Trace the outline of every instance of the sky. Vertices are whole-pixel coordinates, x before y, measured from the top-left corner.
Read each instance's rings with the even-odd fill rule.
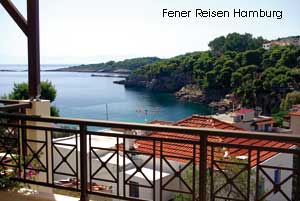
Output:
[[[253,0],[249,1],[239,0],[139,0],[40,0],[41,64],[78,64],[97,63],[112,60],[122,60],[128,58],[151,56],[157,56],[163,58],[167,58],[189,52],[207,50],[209,41],[219,36],[234,32],[243,33],[247,32],[257,36],[262,36],[268,40],[293,35],[300,35],[300,0]],[[2,6],[0,6],[0,64],[27,64],[27,40],[22,32],[8,15]],[[198,8],[216,10],[231,10],[235,9],[252,10],[283,10],[283,19],[249,18],[180,18],[162,18],[162,9],[175,10],[194,10]],[[12,0],[12,1],[26,17],[26,0]]]

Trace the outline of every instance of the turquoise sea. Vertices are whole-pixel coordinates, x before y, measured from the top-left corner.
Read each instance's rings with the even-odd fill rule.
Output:
[[[175,121],[193,114],[199,114],[206,115],[211,113],[211,110],[205,105],[190,103],[179,101],[171,94],[165,93],[160,93],[148,92],[144,90],[127,89],[122,85],[113,84],[113,81],[123,79],[121,78],[95,77],[91,77],[91,73],[61,72],[49,72],[41,71],[41,79],[51,81],[55,86],[57,90],[57,96],[54,104],[59,108],[61,116],[66,117],[86,118],[103,120],[106,119],[117,121],[142,122],[149,121],[156,119],[170,121]],[[27,82],[27,78],[26,65],[0,65],[0,70],[18,70],[18,72],[0,72],[0,96],[7,94],[12,90],[14,83]],[[44,65],[40,68],[43,70],[55,69],[68,66],[69,65]]]

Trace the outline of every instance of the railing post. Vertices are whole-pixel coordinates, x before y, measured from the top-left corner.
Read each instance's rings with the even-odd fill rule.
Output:
[[[88,201],[87,186],[87,133],[87,129],[86,125],[82,124],[80,126],[80,186],[81,192],[80,201]]]
[[[297,190],[296,195],[296,200],[300,200],[300,153],[299,153],[295,156],[297,157],[296,161],[297,165],[296,164],[296,169],[298,173],[297,178],[297,183],[296,192]],[[300,147],[298,147],[297,148],[300,152]]]
[[[27,154],[26,144],[27,138],[27,132],[25,127],[26,126],[26,122],[25,120],[21,120],[20,122],[22,127],[23,125],[24,127],[21,128],[21,136],[20,134],[21,138],[20,145],[21,158],[20,165],[23,170],[23,175],[19,175],[21,176],[25,179],[26,179],[25,168],[24,170],[25,166],[25,162]],[[26,114],[26,110],[23,108],[22,107],[21,112],[22,114]]]
[[[200,160],[199,181],[199,200],[202,201],[206,201],[206,183],[207,177],[206,173],[207,167],[207,135],[202,135],[200,139]]]

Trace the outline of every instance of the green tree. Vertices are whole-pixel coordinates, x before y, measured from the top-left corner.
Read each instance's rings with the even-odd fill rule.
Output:
[[[294,46],[274,46],[267,50],[263,49],[262,44],[266,41],[260,37],[255,38],[250,34],[245,34],[231,33],[226,36],[222,36],[215,39],[209,43],[210,51],[194,52],[181,55],[168,59],[163,59],[140,68],[132,73],[124,84],[140,87],[141,86],[153,90],[158,90],[170,92],[175,92],[181,88],[188,84],[198,84],[205,95],[207,101],[217,101],[223,98],[225,94],[234,93],[238,101],[244,106],[248,106],[253,107],[258,106],[262,107],[264,114],[268,115],[272,114],[272,111],[277,112],[280,105],[280,98],[286,96],[286,94],[294,90],[300,90],[300,47]]]
[[[30,99],[29,98],[28,84],[24,82],[25,83],[21,83],[17,84],[15,83],[12,91],[8,96],[9,99],[22,100]],[[51,103],[55,100],[57,93],[54,85],[49,81],[44,81],[42,82],[41,83],[41,97],[39,98],[43,99],[50,100]],[[55,106],[51,106],[51,116],[59,116],[59,110]]]
[[[300,104],[300,91],[293,91],[295,92],[288,93],[281,103],[280,107],[281,111],[287,111],[292,108],[293,105],[296,104]]]
[[[287,111],[280,111],[272,115],[272,116],[275,120],[278,126],[283,126],[284,116],[288,115],[289,112]]]
[[[221,69],[216,79],[217,79],[217,81],[221,87],[223,87],[227,94],[228,91],[229,93],[230,88],[231,74],[232,76],[233,69],[229,67],[225,67]]]
[[[224,47],[226,38],[224,36],[220,36],[220,37],[214,39],[213,41],[209,42],[208,46],[210,47],[212,51],[217,52],[224,52]]]
[[[213,52],[222,53],[226,52],[227,51],[233,51],[242,52],[248,50],[252,50],[256,49],[261,48],[264,41],[265,41],[262,37],[254,38],[251,34],[247,33],[243,34],[235,33],[231,33],[226,36],[227,37],[222,36],[215,39],[209,43],[209,46]]]
[[[280,66],[286,66],[290,68],[293,68],[297,66],[298,64],[297,65],[298,50],[292,47],[284,47],[286,48],[282,50],[281,58],[278,60],[277,65]]]
[[[8,96],[9,99],[24,100],[29,99],[28,84],[24,82],[24,83],[17,84],[15,83],[12,91]]]
[[[262,55],[261,50],[260,52],[258,48],[257,50],[249,50],[243,53],[242,66],[253,65],[257,65],[257,66],[261,64],[262,59]]]
[[[243,192],[245,196],[248,188],[248,171],[242,171],[246,164],[247,163],[239,161],[236,159],[228,159],[230,160],[218,165],[222,167],[222,171],[216,169],[212,170],[207,170],[206,174],[207,176],[207,187],[206,185],[207,200],[210,200],[211,187],[210,178],[213,170],[214,177],[213,185],[215,191],[226,183],[229,183],[223,187],[217,194],[218,195],[230,199],[234,198],[235,199],[245,199],[238,191],[235,186],[237,186],[241,192]],[[182,176],[184,181],[191,187],[194,179],[195,179],[196,188],[195,190],[196,194],[196,198],[198,197],[199,187],[199,168],[197,167],[194,176],[193,173],[193,169],[191,164],[184,172]],[[175,201],[192,201],[192,195],[184,193],[177,193],[175,197]],[[255,192],[255,178],[251,176],[249,186],[250,184],[250,197],[254,198]],[[224,174],[230,179],[234,178],[233,180],[235,187],[232,183],[228,182],[226,178]],[[250,170],[250,176],[254,174],[254,172]],[[225,159],[221,159],[221,161],[225,161]]]

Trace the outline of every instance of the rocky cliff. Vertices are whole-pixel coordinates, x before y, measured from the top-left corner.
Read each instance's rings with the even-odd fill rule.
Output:
[[[186,74],[182,73],[179,73],[174,76],[170,77],[171,76],[159,76],[151,78],[145,77],[147,76],[141,75],[129,76],[125,81],[125,87],[140,87],[148,89],[152,91],[165,92],[169,92],[173,93],[176,92],[186,85],[190,84],[192,79],[192,75],[190,73]]]
[[[202,91],[198,85],[192,84],[190,84],[183,87],[178,91],[175,94],[176,97],[180,100],[192,102],[199,103],[205,102],[205,97]]]

